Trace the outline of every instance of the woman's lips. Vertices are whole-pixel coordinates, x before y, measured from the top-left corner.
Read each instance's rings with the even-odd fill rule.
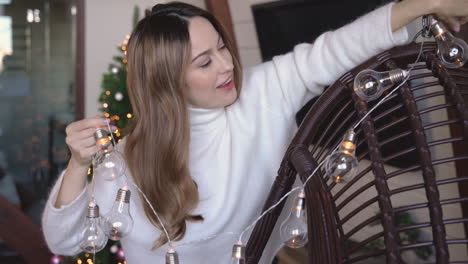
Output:
[[[234,86],[234,81],[231,79],[229,82],[224,85],[217,87],[217,89],[225,90],[229,90],[233,88]]]

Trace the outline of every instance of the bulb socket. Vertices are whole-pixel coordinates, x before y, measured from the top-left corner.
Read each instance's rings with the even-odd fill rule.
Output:
[[[432,25],[430,30],[434,37],[437,38],[441,36],[447,32],[447,30],[442,24],[437,21],[433,19]]]
[[[294,209],[298,211],[304,211],[305,209],[305,197],[300,195],[298,195],[295,201],[295,204]]]
[[[104,129],[100,128],[101,129],[97,129],[94,133],[94,137],[96,141],[100,141],[99,140],[104,138],[108,139],[108,134]]]
[[[96,203],[92,202],[88,205],[87,212],[87,218],[98,218],[100,216],[99,211],[99,207]]]
[[[118,191],[117,196],[115,201],[119,202],[128,203],[129,203],[131,194],[130,190],[121,188]]]
[[[408,75],[408,72],[404,70],[400,69],[394,69],[389,72],[389,77],[392,83],[399,83],[403,81]]]
[[[166,264],[179,264],[179,260],[177,252],[174,249],[170,248],[166,254]]]
[[[353,129],[349,129],[346,133],[343,138],[343,142],[349,142],[355,144],[356,142],[356,134]]]
[[[233,247],[232,254],[232,258],[235,259],[245,259],[245,246],[242,244],[235,244]]]

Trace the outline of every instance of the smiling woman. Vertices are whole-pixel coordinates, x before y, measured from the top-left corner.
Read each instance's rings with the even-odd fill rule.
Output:
[[[424,13],[436,13],[440,9],[421,4],[420,0],[406,0],[398,4],[390,3],[337,30],[324,33],[313,42],[296,45],[292,51],[242,73],[237,54],[230,39],[218,21],[208,12],[187,4],[176,2],[155,5],[150,14],[138,23],[127,44],[128,68],[127,88],[134,114],[126,136],[116,149],[124,153],[127,169],[128,191],[136,193],[141,190],[140,196],[132,196],[130,212],[134,220],[134,229],[120,239],[128,263],[150,263],[163,261],[166,252],[174,258],[176,248],[181,263],[222,263],[230,260],[232,246],[241,234],[257,217],[275,177],[278,165],[295,130],[294,116],[306,100],[318,95],[342,74],[381,51],[409,42],[407,29],[402,26]],[[74,122],[67,127],[67,142],[72,153],[68,167],[57,182],[51,193],[43,218],[43,229],[49,245],[54,253],[73,254],[79,252],[80,234],[83,215],[89,201],[86,192],[86,171],[97,148],[93,137],[96,128],[108,127],[105,119],[96,117]],[[94,197],[102,212],[108,212],[114,203],[112,196],[119,189],[121,182],[108,182],[96,175]],[[257,263],[269,264],[283,243],[275,231]],[[468,0],[464,4],[468,15]],[[154,214],[150,203],[160,218]],[[54,232],[58,228],[64,232]]]
[[[192,58],[186,74],[187,96],[187,100],[190,107],[207,109],[224,107],[232,104],[237,97],[237,90],[233,89],[235,85],[234,78],[234,66],[231,53],[225,44],[219,33],[215,29],[206,18],[196,17],[191,20],[189,28]]]

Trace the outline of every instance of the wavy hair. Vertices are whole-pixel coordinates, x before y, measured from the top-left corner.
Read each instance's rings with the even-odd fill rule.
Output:
[[[234,77],[239,96],[242,80],[242,74],[237,52],[232,41],[221,24],[208,12],[188,4],[177,2],[158,4],[153,7],[150,14],[139,22],[132,33],[127,46],[127,84],[129,97],[134,113],[134,117],[126,130],[125,159],[135,182],[142,190],[161,218],[172,240],[182,240],[186,231],[186,221],[203,221],[203,216],[190,214],[198,206],[199,198],[197,186],[190,174],[188,161],[189,157],[190,130],[188,108],[184,91],[186,70],[190,61],[191,50],[189,30],[190,19],[194,17],[202,17],[208,20],[221,36],[232,55],[234,66]],[[145,214],[156,228],[161,229],[161,225],[148,204],[143,203]],[[154,242],[153,251],[168,242],[166,236],[163,234]]]

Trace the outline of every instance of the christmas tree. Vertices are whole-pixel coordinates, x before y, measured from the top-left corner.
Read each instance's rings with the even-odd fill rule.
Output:
[[[132,108],[128,96],[126,85],[126,65],[127,61],[126,57],[126,49],[129,37],[128,34],[126,38],[118,47],[119,55],[113,57],[113,62],[109,66],[109,71],[103,75],[103,79],[101,87],[102,91],[98,101],[102,104],[100,109],[103,113],[105,117],[109,118],[114,121],[119,129],[124,128],[132,117]],[[119,137],[121,136],[119,131],[117,131],[115,136]]]

